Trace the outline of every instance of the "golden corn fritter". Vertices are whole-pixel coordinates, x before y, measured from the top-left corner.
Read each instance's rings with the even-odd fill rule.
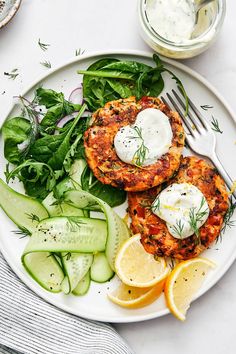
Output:
[[[148,97],[144,97],[137,101],[134,96],[129,98],[108,102],[104,107],[96,111],[92,117],[92,124],[85,133],[84,138],[84,142],[86,158],[89,166],[98,180],[105,184],[110,184],[115,187],[129,191],[143,191],[160,184],[172,177],[175,172],[179,167],[182,150],[183,149],[185,136],[181,120],[177,112],[173,112],[163,103],[158,98]],[[165,154],[154,164],[147,166],[141,168],[121,161],[117,155],[114,146],[114,139],[116,134],[121,127],[134,124],[138,113],[146,108],[153,108],[158,109],[168,116],[173,134],[172,144],[167,154]]]
[[[147,252],[161,256],[165,256],[180,259],[189,259],[197,256],[213,242],[220,233],[224,217],[229,205],[225,183],[216,170],[204,160],[193,156],[189,156],[182,159],[179,170],[176,176],[167,183],[167,185],[174,183],[190,183],[197,187],[204,195],[208,203],[210,211],[209,217],[205,223],[199,230],[199,239],[195,234],[182,240],[173,237],[169,232],[165,222],[156,215],[152,213],[150,207],[157,195],[166,185],[161,187],[153,188],[147,191],[136,193],[128,193],[129,213],[132,220],[131,229],[134,233],[141,233],[141,240],[143,245]]]

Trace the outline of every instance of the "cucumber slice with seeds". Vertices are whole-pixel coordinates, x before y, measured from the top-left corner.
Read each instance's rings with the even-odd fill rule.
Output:
[[[64,193],[65,201],[69,204],[75,206],[79,208],[94,208],[95,211],[98,206],[104,212],[107,222],[108,234],[106,246],[106,256],[108,260],[110,267],[115,270],[114,264],[116,255],[120,247],[123,243],[130,235],[129,229],[125,223],[112,209],[107,203],[85,191],[80,191],[72,190]]]
[[[46,252],[39,252],[35,253],[28,254],[22,259],[24,267],[27,271],[32,277],[38,283],[45,289],[51,292],[57,293],[61,291],[61,284],[64,278],[64,274],[59,264],[53,254],[49,254]]]
[[[48,194],[48,195],[42,202],[43,206],[47,209],[48,212],[51,217],[58,216],[87,216],[82,210],[65,203],[58,204],[56,199],[53,194],[53,192],[52,192]]]
[[[109,264],[105,254],[103,253],[98,253],[94,255],[94,259],[91,268],[91,279],[96,282],[102,283],[105,282],[109,280],[113,277],[114,273]]]
[[[107,226],[105,221],[97,219],[92,219],[80,217],[55,217],[53,218],[46,219],[39,223],[37,231],[33,233],[23,253],[23,258],[28,253],[45,251],[46,252],[60,252],[83,253],[92,253],[102,251],[104,251],[107,237]]]
[[[88,292],[90,285],[91,281],[90,276],[90,271],[88,271],[84,277],[81,280],[73,291],[72,293],[77,296],[81,296],[86,294]]]
[[[44,206],[40,202],[33,198],[24,195],[17,192],[11,188],[5,183],[0,178],[0,206],[8,216],[18,227],[22,229],[27,229],[31,234],[36,230],[39,220],[43,219],[48,218],[48,213]]]
[[[67,294],[73,291],[91,267],[93,260],[93,256],[92,254],[88,254],[66,253],[62,253],[62,258],[63,267],[65,271],[66,275],[67,278],[65,282],[68,283],[62,286],[62,290]]]

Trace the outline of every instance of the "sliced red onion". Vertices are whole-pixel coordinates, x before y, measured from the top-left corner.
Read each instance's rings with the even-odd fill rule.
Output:
[[[69,98],[68,100],[73,103],[76,104],[82,104],[83,98],[83,96],[82,87],[78,87],[76,88],[70,93]]]
[[[78,115],[78,112],[73,112],[73,113],[62,118],[58,121],[57,126],[59,128],[63,128],[65,124],[72,120],[73,119]]]
[[[17,146],[20,152],[21,150],[21,152],[27,149],[30,143],[30,139],[28,139],[19,144],[17,144]]]

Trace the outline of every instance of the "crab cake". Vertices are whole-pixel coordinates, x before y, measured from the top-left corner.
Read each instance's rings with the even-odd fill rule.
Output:
[[[182,151],[184,144],[184,132],[181,120],[177,112],[173,112],[163,103],[158,98],[148,97],[144,97],[137,101],[134,96],[129,98],[108,102],[104,107],[96,111],[92,117],[92,124],[85,133],[84,138],[85,153],[88,164],[98,180],[105,184],[110,184],[115,187],[129,191],[143,191],[158,185],[171,178],[179,166]],[[153,164],[141,167],[123,162],[117,155],[114,145],[114,139],[118,131],[123,127],[134,124],[136,120],[137,114],[147,108],[153,108],[161,111],[168,117],[173,136],[168,152],[164,154]]]
[[[209,165],[206,161],[193,156],[183,158],[177,175],[168,182],[168,186],[174,183],[188,183],[193,185],[199,189],[205,197],[209,207],[209,216],[203,226],[199,228],[199,235],[193,235],[183,239],[179,239],[172,236],[167,227],[166,222],[153,213],[150,208],[157,196],[164,187],[153,188],[145,192],[133,193],[129,193],[128,197],[129,205],[129,213],[132,220],[131,229],[134,233],[141,233],[141,241],[146,251],[157,256],[165,256],[180,259],[189,259],[197,256],[205,249],[219,236],[225,214],[228,208],[228,196],[224,182],[215,169]]]

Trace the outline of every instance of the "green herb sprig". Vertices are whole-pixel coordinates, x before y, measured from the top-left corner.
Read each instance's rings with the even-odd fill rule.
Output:
[[[84,50],[80,48],[78,49],[76,49],[75,52],[75,56],[79,56],[83,54],[84,54],[85,50]]]
[[[170,227],[174,232],[177,235],[182,239],[183,235],[184,225],[182,221],[181,220],[177,220],[177,221],[175,225],[171,225]]]
[[[213,108],[213,106],[209,105],[202,105],[200,106],[204,111],[208,111],[208,110]]]
[[[137,136],[132,136],[127,138],[130,139],[139,139],[141,143],[140,146],[134,154],[132,161],[136,166],[141,167],[142,167],[146,159],[147,153],[148,155],[149,150],[145,145],[144,140],[142,134],[142,129],[137,126],[134,126],[133,128],[137,134]]]
[[[197,237],[199,242],[200,242],[200,239],[199,228],[198,224],[203,222],[204,218],[208,213],[208,208],[207,208],[204,210],[202,210],[203,207],[205,203],[205,199],[206,198],[202,197],[200,205],[197,211],[195,207],[191,208],[189,214],[189,223],[192,230]]]
[[[18,75],[19,75],[19,73],[17,68],[14,69],[10,72],[4,72],[4,74],[6,77],[7,75],[9,79],[15,80]]]
[[[41,42],[40,37],[38,40],[38,44],[40,48],[44,51],[48,50],[48,48],[50,45],[51,44],[46,44]]]
[[[224,132],[220,129],[218,120],[212,115],[212,120],[211,122],[212,128],[211,128],[212,130],[221,134]]]
[[[41,65],[49,69],[52,67],[51,63],[48,61],[43,61],[45,62],[40,62]]]

